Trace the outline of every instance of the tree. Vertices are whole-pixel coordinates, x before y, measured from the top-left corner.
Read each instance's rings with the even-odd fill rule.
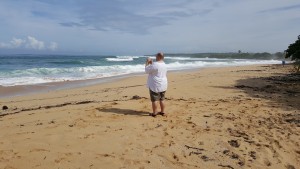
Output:
[[[288,48],[285,52],[286,52],[286,56],[284,57],[289,58],[291,58],[292,61],[294,61],[297,72],[299,73],[300,69],[300,34],[298,37],[298,40],[295,41],[295,43],[290,44]]]

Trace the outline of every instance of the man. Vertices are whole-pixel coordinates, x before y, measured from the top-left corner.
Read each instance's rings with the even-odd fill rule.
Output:
[[[145,72],[150,75],[148,75],[147,86],[149,88],[152,105],[153,113],[148,114],[154,117],[159,114],[164,116],[165,114],[165,105],[164,101],[165,97],[165,91],[166,93],[168,83],[167,78],[167,70],[166,65],[164,62],[164,54],[159,52],[156,56],[156,62],[152,62],[152,58],[147,58],[145,66]],[[162,111],[158,112],[158,102]]]

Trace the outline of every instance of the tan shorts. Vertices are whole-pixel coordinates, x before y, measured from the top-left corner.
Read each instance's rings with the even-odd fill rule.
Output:
[[[150,93],[150,97],[152,102],[159,101],[163,101],[165,98],[165,92],[167,91],[161,92],[157,92],[159,93],[154,92],[149,89]]]

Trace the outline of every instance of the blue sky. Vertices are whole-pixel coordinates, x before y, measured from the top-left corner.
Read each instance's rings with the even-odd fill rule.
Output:
[[[119,55],[139,55],[155,53],[159,51],[174,53],[217,52],[235,52],[239,50],[246,52],[276,52],[285,50],[289,44],[295,41],[300,32],[300,2],[296,0],[198,0],[149,0],[145,1],[137,0],[0,0],[0,53],[45,53]]]

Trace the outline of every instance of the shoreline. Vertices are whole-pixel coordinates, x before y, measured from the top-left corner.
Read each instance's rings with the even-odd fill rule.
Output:
[[[7,98],[20,97],[28,95],[41,94],[49,92],[64,90],[73,89],[91,86],[98,85],[120,81],[124,79],[129,78],[143,76],[147,76],[146,74],[142,72],[143,73],[134,73],[109,77],[100,78],[96,79],[90,79],[80,80],[70,81],[54,82],[38,84],[25,85],[9,86],[1,86],[0,84],[0,99]],[[206,67],[204,68],[185,69],[181,70],[172,70],[168,71],[168,75],[170,73],[176,73],[193,72],[205,69],[210,69],[223,68],[221,67]],[[235,67],[237,66],[233,66],[231,67]],[[146,84],[146,79],[145,82]]]
[[[146,86],[146,75],[125,78],[115,81],[77,88],[60,90],[11,98],[0,99],[0,106],[7,106],[7,110],[0,110],[0,168],[92,168],[209,168],[213,169],[228,168],[246,168],[269,169],[296,168],[300,165],[300,116],[299,112],[300,80],[299,75],[290,75],[292,66],[270,65],[247,66],[203,69],[195,71],[172,73],[168,74],[169,85],[166,94],[166,104],[167,116],[150,117],[147,113],[151,112],[151,104]]]
[[[73,81],[53,82],[48,83],[36,84],[27,85],[7,86],[0,86],[0,94],[1,92],[0,98],[10,98],[23,96],[30,95],[39,94],[56,91],[72,89],[96,85],[100,85],[100,84],[113,82],[133,76],[142,76],[143,74],[139,73],[141,74],[135,73],[137,74],[120,75],[112,77],[109,77],[94,79],[79,80]]]
[[[24,96],[28,95],[45,93],[49,92],[69,89],[73,89],[90,86],[113,82],[131,77],[139,76],[143,76],[146,74],[142,72],[140,73],[134,73],[109,77],[99,78],[95,79],[91,79],[79,80],[71,81],[53,82],[37,84],[24,85],[8,86],[1,86],[0,84],[0,99],[6,98],[10,98]],[[191,69],[175,70],[169,70],[168,73],[185,72],[193,72],[205,69],[214,69],[230,67],[256,66],[258,66],[262,64],[258,64],[256,65],[250,65],[228,66],[224,66],[216,67],[218,66],[209,67],[195,68]],[[272,65],[277,65],[275,64],[269,64]]]

